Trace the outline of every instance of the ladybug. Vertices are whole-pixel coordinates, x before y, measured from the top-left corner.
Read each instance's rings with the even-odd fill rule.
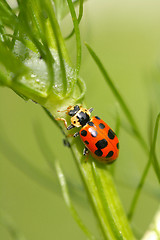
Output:
[[[119,141],[116,135],[112,129],[100,118],[97,116],[93,116],[91,119],[90,116],[93,110],[93,108],[88,109],[81,107],[83,106],[76,105],[74,106],[69,106],[66,111],[69,116],[71,116],[71,125],[67,126],[67,121],[63,118],[58,118],[57,120],[63,120],[66,127],[68,131],[75,127],[82,127],[80,131],[75,133],[73,136],[75,137],[80,136],[81,140],[84,142],[85,146],[83,153],[84,156],[90,152],[93,157],[101,162],[106,163],[111,163],[115,160],[116,160],[119,154]]]

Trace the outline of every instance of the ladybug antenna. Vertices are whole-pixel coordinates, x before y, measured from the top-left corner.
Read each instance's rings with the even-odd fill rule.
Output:
[[[63,110],[57,110],[57,112],[67,112],[69,110],[66,109],[66,110],[61,111]]]
[[[68,108],[64,110],[57,110],[57,112],[64,112],[68,113],[69,111],[72,107],[73,106],[68,106],[70,107],[66,107]]]
[[[64,112],[68,113],[68,115],[72,117],[79,111],[81,106],[77,105],[73,106],[75,107],[71,106],[70,105],[67,109],[60,111],[62,110],[57,110],[57,112]]]

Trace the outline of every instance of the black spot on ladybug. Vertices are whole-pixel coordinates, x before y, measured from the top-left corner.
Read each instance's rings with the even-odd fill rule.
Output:
[[[98,156],[100,156],[98,157],[102,156],[103,152],[102,153],[101,149],[97,149],[94,153]]]
[[[108,141],[107,143],[106,139],[102,139],[102,140],[97,141],[97,143],[95,144],[98,149],[102,149],[106,147],[108,145]]]
[[[88,141],[84,141],[84,143],[88,145],[90,143]]]
[[[117,143],[117,149],[119,149],[119,143]]]
[[[101,120],[98,116],[95,116],[96,119]]]
[[[88,122],[89,127],[90,126],[94,126],[94,123],[92,122]]]
[[[113,156],[114,152],[112,151],[111,151],[107,154],[106,158],[109,158]]]
[[[86,135],[87,137],[87,131],[86,130],[82,130],[81,133],[81,135],[85,137]]]
[[[92,137],[96,137],[98,133],[96,132],[98,131],[96,131],[91,128],[90,130],[91,134]]]
[[[110,139],[114,139],[115,135],[115,134],[110,128],[108,132],[108,136]]]
[[[106,126],[102,123],[100,123],[99,126],[100,129],[104,129],[105,127]]]

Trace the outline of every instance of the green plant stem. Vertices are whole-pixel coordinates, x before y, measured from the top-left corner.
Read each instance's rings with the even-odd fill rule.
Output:
[[[83,1],[85,0],[80,0],[79,3],[79,10],[78,23],[79,24],[83,15]],[[64,39],[67,40],[72,37],[75,31],[74,28],[73,29],[69,35]]]
[[[130,240],[134,239],[134,238],[122,207],[111,176],[105,165],[96,163],[94,165],[93,159],[90,155],[86,163],[85,157],[82,157],[82,145],[80,139],[67,139],[70,141],[71,149],[72,154],[75,160],[85,187],[88,194],[89,199],[93,208],[95,215],[103,234],[105,240],[106,239],[112,240],[123,239]],[[63,124],[59,126],[60,130],[67,134]],[[51,119],[55,122],[54,118]]]
[[[107,217],[114,232],[116,239],[123,239],[123,236],[121,235],[121,231],[119,231],[117,224],[114,217],[113,216],[112,212],[111,214],[111,209],[112,205],[111,204],[109,208],[109,203],[108,199],[113,196],[105,194],[105,189],[102,182],[104,178],[102,178],[102,172],[99,173],[99,170],[96,165],[94,161],[92,163],[92,168],[96,184],[99,186],[98,191],[101,198],[103,202],[104,210]]]
[[[101,228],[105,239],[109,239],[113,240],[120,239],[135,239],[131,231],[125,215],[124,211],[122,207],[117,193],[114,184],[113,180],[109,172],[104,165],[92,162],[94,161],[90,155],[86,163],[85,157],[80,156],[83,154],[79,150],[78,144],[74,142],[72,145],[72,152],[73,156],[76,161],[81,176],[87,191],[89,195],[89,198],[97,219]],[[108,204],[106,206],[106,200]],[[94,170],[93,168],[94,165]]]

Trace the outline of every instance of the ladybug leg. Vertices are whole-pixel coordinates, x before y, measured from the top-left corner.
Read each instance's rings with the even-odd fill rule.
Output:
[[[67,126],[67,122],[66,119],[62,118],[56,118],[57,121],[63,121],[65,126],[67,130],[69,130],[75,127],[75,126],[71,124],[72,125]],[[70,147],[70,145],[69,141],[68,141],[65,139],[63,139],[63,142],[65,146]],[[73,134],[69,134],[69,135],[66,136],[68,137],[73,137],[74,135]]]
[[[86,146],[83,151],[83,154],[84,156],[88,154],[89,152],[88,148]]]
[[[70,134],[66,136],[68,137],[75,137],[79,136],[79,132],[74,133],[76,134]]]
[[[65,126],[67,130],[69,130],[75,127],[75,126],[71,124],[72,125],[67,126],[67,122],[66,119],[62,118],[58,118],[60,117],[56,118],[57,121],[63,121]]]
[[[71,126],[70,124],[67,128],[67,130],[69,130],[75,127],[75,126],[71,124]]]
[[[87,147],[85,147],[83,151],[83,155],[86,156],[87,156],[85,159],[85,163],[86,161],[87,163],[88,159],[89,154],[88,156],[89,152],[89,151]]]
[[[79,136],[79,132],[77,132],[72,136],[75,137]]]
[[[58,117],[58,118],[55,119],[58,121],[63,121],[66,128],[67,128],[67,123],[66,119]]]
[[[91,108],[87,110],[91,113],[93,113],[91,112],[95,109]]]

